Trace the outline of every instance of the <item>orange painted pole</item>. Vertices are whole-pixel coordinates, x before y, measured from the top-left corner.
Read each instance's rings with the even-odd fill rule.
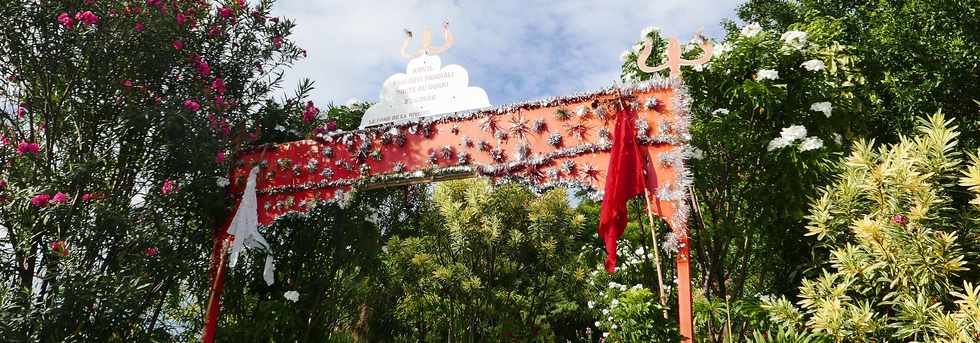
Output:
[[[209,294],[208,308],[206,313],[204,331],[202,337],[202,342],[207,343],[213,343],[215,336],[218,316],[220,309],[221,298],[223,291],[223,283],[226,272],[226,267],[227,246],[224,238],[216,240],[213,248],[212,259],[216,265],[212,265],[212,283]],[[227,235],[221,235],[223,238]]]
[[[691,288],[691,277],[690,262],[688,244],[688,239],[686,236],[680,240],[681,246],[678,250],[676,258],[677,268],[677,280],[678,300],[679,326],[681,335],[684,337],[681,342],[693,342],[694,334]]]

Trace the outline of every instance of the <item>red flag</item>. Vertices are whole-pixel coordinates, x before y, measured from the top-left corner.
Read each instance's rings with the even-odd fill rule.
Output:
[[[613,144],[607,172],[603,199],[600,214],[600,223],[598,229],[598,235],[604,241],[607,254],[605,265],[607,271],[612,273],[615,269],[617,258],[617,239],[622,235],[627,223],[627,201],[631,198],[644,193],[643,166],[642,157],[637,143],[634,118],[636,114],[632,111],[625,110],[618,112],[613,139]]]

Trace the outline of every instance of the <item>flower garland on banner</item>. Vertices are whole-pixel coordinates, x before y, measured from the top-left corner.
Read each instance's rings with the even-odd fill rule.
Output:
[[[654,166],[673,172],[672,182],[658,185],[656,199],[671,203],[674,210],[668,220],[672,228],[663,245],[669,251],[676,252],[688,234],[688,189],[694,184],[683,162],[692,156],[695,149],[688,144],[691,138],[688,128],[690,99],[681,79],[657,77],[650,80],[622,88],[610,87],[594,92],[521,103],[480,110],[453,113],[434,118],[420,118],[347,132],[335,131],[317,133],[313,140],[274,145],[260,145],[238,154],[231,184],[233,192],[241,189],[247,169],[258,165],[266,185],[258,190],[262,210],[275,212],[272,221],[285,216],[304,215],[305,211],[321,203],[344,205],[350,191],[369,186],[417,183],[464,176],[480,176],[492,178],[495,184],[517,182],[537,192],[560,187],[582,193],[599,201],[604,195],[594,186],[603,165],[598,166],[586,161],[591,154],[609,152],[612,146],[609,121],[619,112],[606,107],[628,106],[642,113],[672,113],[651,124],[643,114],[636,120],[637,143],[643,146],[668,146],[667,150],[652,156]],[[422,161],[396,160],[385,156],[414,149],[418,142],[436,139],[444,143],[450,135],[459,137],[420,153]],[[637,99],[634,94],[644,95],[665,90],[673,92],[669,103],[651,95],[644,99]],[[528,117],[530,111],[555,108],[547,118]],[[533,150],[530,141],[536,141],[538,150],[549,148],[547,152]],[[300,156],[294,151],[304,149],[314,152]],[[275,158],[259,159],[260,151]],[[475,123],[470,127],[460,126],[464,122]],[[573,140],[580,144],[565,146]],[[307,198],[296,203],[297,196]]]

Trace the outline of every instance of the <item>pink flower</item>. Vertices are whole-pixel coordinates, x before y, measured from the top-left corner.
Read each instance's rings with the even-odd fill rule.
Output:
[[[172,43],[172,45],[175,50],[179,50],[183,49],[183,43],[179,40],[174,40]]]
[[[333,120],[332,120],[328,122],[327,122],[325,126],[326,130],[329,131],[333,131],[337,129],[337,122]]]
[[[75,18],[76,20],[81,22],[86,25],[93,25],[97,23],[99,19],[95,14],[90,11],[80,12],[76,13]]]
[[[195,68],[198,72],[198,73],[205,77],[211,75],[211,70],[209,64],[201,58],[197,58],[196,62],[195,63]]]
[[[153,6],[157,7],[161,5],[162,4],[162,0],[147,0],[146,2],[148,6]]]
[[[74,27],[75,23],[73,19],[71,17],[67,12],[62,12],[62,13],[58,15],[57,20],[60,24],[66,28],[71,29]]]
[[[175,182],[171,180],[167,179],[165,179],[162,188],[161,186],[161,191],[163,194],[167,194],[179,191],[179,189]]]
[[[19,107],[17,112],[18,118],[23,118],[26,114],[26,110],[23,106]]]
[[[283,41],[281,36],[276,36],[274,37],[273,37],[272,41],[274,45],[277,49],[280,49],[282,46]]]
[[[32,205],[33,205],[37,207],[42,207],[46,206],[49,202],[51,197],[47,194],[39,194],[32,197],[31,201]]]
[[[178,25],[183,26],[185,23],[187,19],[185,15],[182,13],[177,13],[175,17],[175,19]]]
[[[309,123],[315,119],[317,114],[321,111],[313,105],[315,104],[311,101],[308,101],[303,113],[302,114],[302,118],[304,122]]]
[[[233,14],[233,10],[226,6],[222,6],[218,11],[218,12],[221,17],[228,18],[232,16]]]
[[[6,189],[5,188],[7,184],[7,181],[2,179],[0,179],[0,190]]]
[[[16,151],[18,155],[23,155],[28,153],[37,154],[40,152],[39,145],[36,143],[30,143],[23,141],[18,144]]]
[[[86,193],[82,195],[81,200],[84,201],[89,201],[93,198],[91,194],[87,193]]]
[[[216,155],[216,160],[218,163],[222,163],[225,161],[226,157],[225,152],[223,151],[219,151]]]
[[[892,217],[892,222],[899,225],[904,226],[909,223],[909,218],[906,216],[901,214],[897,214]]]
[[[135,32],[140,33],[143,31],[144,31],[145,27],[143,23],[139,22],[137,22],[134,26],[134,28],[133,28]]]
[[[58,253],[61,257],[65,257],[69,255],[69,252],[67,248],[67,243],[63,240],[57,240],[50,243],[50,247],[52,251]]]
[[[151,257],[153,257],[157,255],[159,251],[158,252],[158,248],[154,247],[150,246],[152,247],[147,247],[144,252],[145,252],[146,256]]]
[[[253,11],[251,14],[252,17],[256,20],[260,22],[264,22],[266,19],[266,18],[261,12],[257,11]]]
[[[193,112],[197,112],[200,108],[200,104],[193,100],[186,100],[183,102],[183,106],[187,109]]]
[[[212,26],[208,29],[207,33],[208,37],[213,38],[218,36],[222,33],[221,31],[221,27],[219,26]]]
[[[133,83],[132,80],[125,79],[127,80],[122,80],[121,83],[123,86],[128,88],[133,87]]]
[[[222,94],[226,93],[226,88],[225,84],[221,78],[215,78],[212,82],[212,90],[217,93]]]
[[[67,195],[61,192],[57,192],[51,200],[52,203],[58,203],[60,204],[67,203],[68,199],[67,200]]]

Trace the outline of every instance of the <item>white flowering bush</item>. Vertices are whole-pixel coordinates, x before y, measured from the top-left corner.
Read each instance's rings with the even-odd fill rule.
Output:
[[[833,169],[824,160],[843,151],[850,140],[869,131],[869,123],[855,101],[854,91],[862,82],[849,48],[838,43],[838,32],[824,24],[796,25],[784,30],[774,30],[752,22],[741,27],[728,23],[726,36],[716,40],[712,59],[704,67],[682,67],[684,83],[690,96],[692,144],[702,151],[701,158],[689,160],[687,166],[692,172],[699,209],[692,218],[690,243],[696,282],[707,286],[702,301],[713,302],[726,298],[739,299],[753,293],[792,292],[804,271],[808,259],[798,252],[808,248],[808,242],[801,242],[807,198]],[[652,66],[664,63],[666,41],[656,29],[644,33],[639,42],[650,40],[656,50],[645,63]],[[636,67],[637,52],[626,52],[622,72],[623,81],[642,81],[652,77]],[[700,331],[719,338],[725,328],[712,321],[703,321]],[[691,41],[684,46],[684,59],[695,60],[703,51]]]

